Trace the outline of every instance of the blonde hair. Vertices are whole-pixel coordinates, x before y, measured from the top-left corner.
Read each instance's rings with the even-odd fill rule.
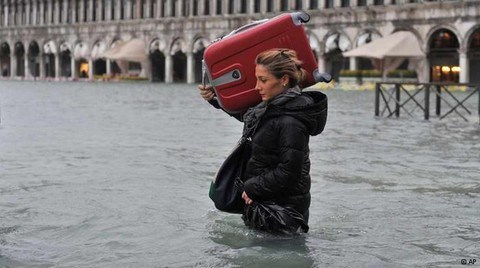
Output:
[[[263,66],[273,75],[278,79],[282,78],[286,74],[289,78],[289,86],[290,88],[302,83],[306,76],[306,70],[302,68],[302,61],[299,60],[295,51],[290,49],[273,49],[262,52],[256,57],[255,64]]]

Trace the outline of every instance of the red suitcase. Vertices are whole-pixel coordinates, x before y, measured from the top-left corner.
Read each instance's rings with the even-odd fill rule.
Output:
[[[243,111],[261,102],[261,98],[255,87],[256,82],[255,71],[255,59],[258,54],[266,50],[274,48],[288,48],[296,51],[299,59],[303,61],[302,67],[308,71],[307,79],[301,86],[302,88],[310,86],[318,82],[327,81],[331,79],[328,74],[319,74],[316,61],[306,36],[303,24],[309,21],[309,14],[302,12],[282,14],[271,19],[254,22],[238,29],[217,41],[215,41],[205,49],[203,62],[204,78],[208,79],[213,87],[219,103],[226,111],[234,113]]]

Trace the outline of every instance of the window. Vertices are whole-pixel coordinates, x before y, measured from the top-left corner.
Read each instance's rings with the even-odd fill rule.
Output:
[[[349,7],[350,5],[350,0],[342,0],[341,3],[341,7]]]
[[[204,11],[204,15],[210,15],[210,1],[205,1]]]
[[[267,12],[273,12],[273,0],[267,0]]]
[[[231,0],[229,1],[228,14],[233,14],[234,12],[234,5],[235,1]]]
[[[318,9],[318,0],[310,0],[310,9]]]
[[[222,10],[222,5],[223,1],[221,0],[217,0],[216,10],[216,14],[219,15],[221,15],[223,13]]]
[[[325,8],[333,8],[334,6],[334,0],[325,0]]]
[[[254,7],[254,13],[260,13],[261,11],[261,0],[255,0]]]
[[[302,10],[303,8],[303,0],[296,0],[295,3],[295,9],[298,10]]]
[[[367,0],[358,0],[357,5],[360,6],[367,6]]]
[[[280,5],[280,10],[283,11],[287,11],[288,9],[288,2],[290,1],[286,0],[281,0]]]
[[[384,0],[374,0],[374,5],[384,5]]]
[[[183,4],[182,2],[183,8],[183,13],[182,15],[186,17],[188,17],[190,13],[190,0],[183,0]]]
[[[244,14],[247,13],[247,1],[245,0],[241,0],[240,5],[241,3],[240,12],[240,13]]]

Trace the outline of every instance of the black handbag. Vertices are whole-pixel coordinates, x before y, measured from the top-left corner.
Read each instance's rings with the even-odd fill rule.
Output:
[[[219,169],[213,181],[210,186],[209,196],[214,203],[216,208],[222,211],[230,213],[236,213],[240,214],[244,212],[245,202],[241,197],[243,190],[244,174],[246,167],[246,165],[251,155],[251,139],[242,137],[230,154],[223,163]]]

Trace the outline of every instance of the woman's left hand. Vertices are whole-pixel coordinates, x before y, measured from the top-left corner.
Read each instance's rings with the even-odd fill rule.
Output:
[[[242,197],[245,201],[245,202],[247,205],[251,205],[253,202],[253,200],[249,198],[245,191],[242,193]]]

